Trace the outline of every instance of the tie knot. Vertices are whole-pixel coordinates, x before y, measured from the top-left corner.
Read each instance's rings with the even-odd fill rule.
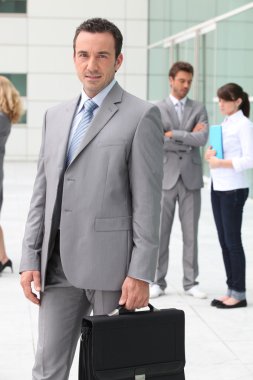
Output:
[[[84,107],[85,111],[90,112],[88,113],[93,113],[93,112],[98,106],[93,100],[89,99],[85,102]]]

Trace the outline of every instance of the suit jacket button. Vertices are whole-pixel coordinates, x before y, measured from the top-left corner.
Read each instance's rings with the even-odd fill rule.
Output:
[[[181,161],[182,157],[182,156],[180,156],[179,158]]]

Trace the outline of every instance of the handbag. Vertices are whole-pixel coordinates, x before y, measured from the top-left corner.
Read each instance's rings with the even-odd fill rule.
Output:
[[[142,380],[146,379],[159,380],[184,380],[185,352],[185,320],[183,311],[176,309],[164,309],[158,310],[149,304],[149,311],[142,311],[130,312],[119,306],[115,311],[108,315],[92,316],[83,318],[82,325],[80,345],[79,368],[79,380]]]

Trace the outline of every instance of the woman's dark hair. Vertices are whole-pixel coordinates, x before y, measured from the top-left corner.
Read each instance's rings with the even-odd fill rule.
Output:
[[[193,77],[194,71],[193,66],[189,63],[188,62],[178,61],[179,62],[175,62],[171,67],[169,71],[169,77],[172,77],[174,79],[178,72],[180,71],[184,71],[188,73],[192,74]]]
[[[249,117],[250,113],[250,104],[248,94],[244,92],[242,87],[235,83],[229,83],[224,85],[217,90],[217,95],[219,99],[222,99],[226,101],[235,101],[240,98],[241,100],[242,98],[242,103],[240,104],[239,109],[242,110],[243,114],[247,117]]]
[[[116,58],[119,58],[118,57],[121,52],[123,40],[123,37],[120,31],[115,24],[105,19],[99,18],[93,18],[85,21],[78,27],[77,27],[73,41],[73,46],[74,52],[75,54],[75,50],[76,40],[80,32],[85,31],[83,32],[96,33],[107,33],[105,32],[112,34],[113,37],[115,42],[115,48]]]

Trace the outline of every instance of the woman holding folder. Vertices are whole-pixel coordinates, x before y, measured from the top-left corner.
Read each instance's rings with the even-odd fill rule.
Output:
[[[205,153],[205,158],[209,163],[212,182],[211,195],[211,200],[213,213],[224,262],[227,280],[227,293],[223,296],[212,301],[211,305],[220,308],[227,309],[243,307],[247,306],[246,296],[245,275],[245,256],[241,238],[241,232],[243,209],[249,193],[249,186],[246,175],[246,170],[253,167],[253,123],[249,120],[250,106],[248,96],[239,85],[232,83],[228,83],[218,89],[217,93],[221,113],[226,116],[221,125],[221,129],[223,152],[223,158],[216,157],[216,151],[211,145]]]

